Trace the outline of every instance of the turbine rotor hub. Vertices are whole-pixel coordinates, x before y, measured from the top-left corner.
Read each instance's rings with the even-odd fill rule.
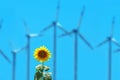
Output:
[[[57,22],[55,21],[54,20],[52,24],[55,26],[57,25]]]
[[[27,34],[26,37],[29,38],[31,37],[30,34]]]
[[[73,29],[73,32],[76,33],[79,31],[77,29]]]
[[[108,40],[112,40],[112,37],[108,37]]]

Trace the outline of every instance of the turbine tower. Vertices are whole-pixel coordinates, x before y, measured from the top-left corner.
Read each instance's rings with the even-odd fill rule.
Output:
[[[2,50],[0,50],[0,54],[4,57],[4,59],[10,63],[11,63],[10,59],[6,56]],[[1,19],[0,22],[0,30],[2,27],[3,19]]]
[[[80,26],[84,15],[85,6],[83,6],[83,10],[81,12],[80,20],[79,20],[77,28],[72,30],[72,31],[66,34],[63,34],[59,36],[62,37],[68,35],[74,34],[75,38],[74,36],[74,80],[78,80],[78,71],[77,73],[78,69],[78,36],[84,41],[86,45],[92,49],[93,49],[89,42],[85,39],[79,31]]]
[[[27,34],[26,32],[27,42],[27,47],[26,45],[27,53],[27,80],[30,80],[30,42],[31,38],[39,37],[43,35],[35,33],[34,34],[30,33],[29,34],[29,29],[26,22],[24,20],[24,26],[26,29]]]
[[[12,62],[12,80],[16,80],[16,54],[20,52],[25,49],[27,48],[25,47],[17,49],[13,49],[13,44],[11,43],[10,45],[12,49],[12,53],[13,57]]]
[[[120,47],[120,44],[113,38],[114,32],[114,27],[115,21],[115,17],[113,17],[112,24],[111,32],[110,36],[107,37],[104,41],[97,45],[97,47],[99,47],[108,42],[108,80],[112,80],[112,43],[114,43],[116,45]]]
[[[54,31],[53,29],[53,37],[54,35],[53,42],[53,80],[56,80],[56,71],[57,67],[56,62],[57,57],[56,59],[57,55],[56,53],[57,45],[57,28],[58,28],[63,31],[63,32],[68,33],[62,26],[59,22],[58,20],[59,18],[60,2],[60,0],[59,0],[57,6],[56,11],[56,15],[55,22],[54,20],[51,24],[50,22],[50,25],[46,27],[41,31],[39,32],[43,32],[53,27]]]

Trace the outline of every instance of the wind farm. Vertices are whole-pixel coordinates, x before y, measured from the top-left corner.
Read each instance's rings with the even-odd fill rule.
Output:
[[[0,60],[0,80],[58,80],[114,80],[120,80],[120,66],[119,61],[120,63],[120,57],[119,53],[120,49],[120,36],[119,38],[120,30],[120,15],[119,6],[120,8],[119,1],[105,1],[104,0],[98,1],[96,0],[92,2],[88,0],[81,1],[77,0],[75,1],[51,0],[46,0],[42,1],[38,0],[34,1],[23,0],[17,1],[8,1],[4,0],[0,1],[1,5],[0,6]],[[12,44],[18,44],[14,47],[9,45],[8,42],[12,40]],[[118,54],[115,53],[118,52]],[[77,21],[77,26],[76,24]]]

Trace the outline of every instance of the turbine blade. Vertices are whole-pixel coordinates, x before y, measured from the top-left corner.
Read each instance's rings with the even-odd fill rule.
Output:
[[[115,53],[120,52],[120,49],[118,49],[114,51]]]
[[[108,39],[105,40],[96,46],[99,47],[108,42]]]
[[[65,30],[60,23],[57,23],[58,28],[67,34],[69,32]]]
[[[35,33],[33,34],[29,34],[30,37],[39,37],[44,35]]]
[[[79,20],[77,29],[79,30],[81,24],[84,14],[85,10],[85,6],[83,6],[83,8],[81,12],[81,15]]]
[[[9,43],[11,49],[14,49],[15,47],[12,42],[11,40]]]
[[[14,52],[17,53],[27,48],[25,47],[27,46],[20,48],[19,49],[15,49]]]
[[[93,48],[89,42],[79,33],[78,34],[79,36],[85,43],[89,48],[93,49]]]
[[[58,2],[56,10],[56,22],[58,22],[59,17],[60,5],[60,0],[58,0]]]
[[[113,17],[112,22],[111,34],[111,37],[113,37],[114,33],[114,27],[115,21],[115,17]]]
[[[51,28],[52,28],[53,24],[50,24],[50,25],[46,27],[42,30],[39,32],[43,32]]]
[[[2,18],[0,21],[0,30],[2,28],[3,20]]]
[[[10,59],[0,50],[1,55],[5,58],[4,59],[10,63],[11,63]]]
[[[10,42],[10,46],[14,53],[16,53],[22,51],[23,49],[26,49],[26,46],[18,49],[14,49],[13,44],[12,42]],[[13,49],[14,49],[14,50]]]
[[[120,47],[120,45],[116,39],[112,38],[112,41],[116,46]]]
[[[27,33],[27,35],[30,31],[26,22],[25,20],[24,22],[24,26]]]
[[[64,33],[59,36],[59,37],[63,37],[69,35],[70,35],[74,32],[72,31],[70,32]]]

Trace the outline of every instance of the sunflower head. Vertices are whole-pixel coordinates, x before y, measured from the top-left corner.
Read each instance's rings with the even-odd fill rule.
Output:
[[[35,59],[41,62],[44,62],[49,60],[50,57],[51,59],[51,54],[49,50],[44,46],[42,46],[40,47],[35,49],[34,54],[33,55]]]

